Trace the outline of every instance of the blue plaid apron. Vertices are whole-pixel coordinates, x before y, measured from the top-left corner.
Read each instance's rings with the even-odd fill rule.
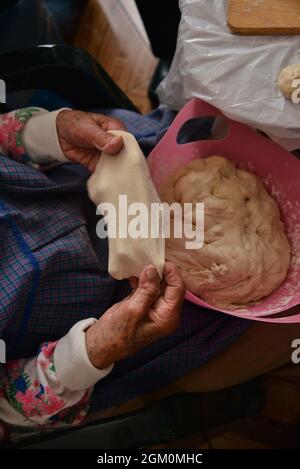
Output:
[[[1,248],[0,265],[0,336],[7,342],[8,359],[33,356],[41,342],[55,340],[63,336],[77,321],[91,317],[99,317],[113,304],[126,296],[130,290],[127,281],[117,281],[111,278],[107,271],[107,242],[96,237],[95,225],[97,221],[94,207],[88,199],[86,189],[87,171],[78,165],[65,164],[43,173],[29,166],[0,155],[0,244]],[[160,387],[206,362],[220,352],[246,330],[250,326],[248,322],[203,309],[190,303],[184,302],[180,327],[173,336],[159,341],[120,363],[116,364],[111,374],[96,386],[92,400],[92,410],[104,409]],[[109,113],[124,120],[129,130],[136,135],[147,154],[173,119],[172,114],[165,108],[161,108],[149,117],[141,116],[125,111],[109,111]]]

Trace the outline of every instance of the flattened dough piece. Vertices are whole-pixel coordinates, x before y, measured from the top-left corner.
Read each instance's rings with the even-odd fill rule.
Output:
[[[197,250],[185,250],[186,239],[172,238],[166,241],[166,258],[176,264],[182,272],[186,285],[189,290],[209,303],[221,307],[234,309],[267,296],[280,286],[286,278],[290,263],[290,246],[281,221],[277,203],[268,193],[260,180],[254,175],[237,167],[224,157],[213,156],[203,159],[196,160],[174,173],[161,189],[160,194],[162,201],[183,203],[200,202],[204,203],[205,224],[204,246]]]
[[[283,95],[287,98],[291,100],[292,100],[292,96],[294,91],[298,88],[299,88],[299,84],[297,87],[293,87],[293,84],[294,80],[300,80],[300,64],[292,64],[282,69],[278,77],[278,85]]]
[[[90,198],[97,206],[102,203],[111,203],[116,208],[117,222],[117,236],[120,219],[119,214],[119,195],[127,195],[128,208],[133,203],[143,203],[147,209],[148,216],[151,212],[151,203],[160,203],[159,197],[151,179],[146,160],[134,136],[126,132],[118,131],[109,131],[114,135],[122,135],[125,145],[119,154],[113,156],[102,153],[101,157],[94,173],[88,181],[88,190]],[[155,266],[160,276],[162,276],[165,260],[165,240],[161,238],[150,238],[150,217],[146,220],[143,213],[137,213],[143,223],[149,222],[148,238],[140,238],[134,239],[130,237],[123,239],[121,237],[109,238],[109,273],[115,278],[120,280],[132,276],[139,277],[145,266],[151,264]],[[128,216],[127,229],[129,222],[137,216]]]

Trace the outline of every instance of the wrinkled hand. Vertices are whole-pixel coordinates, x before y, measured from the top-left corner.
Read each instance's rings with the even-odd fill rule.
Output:
[[[130,296],[121,302],[114,305],[91,327],[86,331],[86,340],[87,350],[91,363],[98,368],[104,368],[131,355],[157,340],[173,333],[179,325],[180,311],[184,296],[185,289],[181,275],[176,267],[168,261],[165,266],[163,282],[161,282],[154,266],[146,267],[138,280],[132,282],[133,288],[137,287]]]
[[[121,136],[114,136],[109,134],[109,130],[126,130],[123,124],[119,120],[100,114],[69,110],[62,110],[58,115],[56,121],[57,131],[62,151],[67,159],[75,163],[80,163],[91,171],[94,171],[102,151],[112,155],[116,154],[123,148],[123,140]]]

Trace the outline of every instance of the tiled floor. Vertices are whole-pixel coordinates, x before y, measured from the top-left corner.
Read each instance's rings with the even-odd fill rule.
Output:
[[[112,77],[139,108],[143,112],[147,112],[150,108],[150,104],[147,98],[147,89],[157,61],[152,55],[147,37],[135,6],[134,0],[88,0],[85,12],[78,30],[75,40],[76,45],[85,48],[96,57]],[[264,384],[267,400],[263,413],[259,417],[228,425],[224,428],[215,430],[202,435],[197,434],[180,442],[174,442],[166,447],[171,448],[266,448],[295,447],[296,444],[300,445],[300,430],[296,429],[300,422],[300,381],[284,376],[269,375],[264,378]]]

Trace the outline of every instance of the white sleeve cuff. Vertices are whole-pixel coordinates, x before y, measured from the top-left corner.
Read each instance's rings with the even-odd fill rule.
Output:
[[[104,369],[98,369],[92,365],[89,359],[86,347],[85,333],[86,329],[93,325],[97,320],[93,318],[81,321],[75,324],[68,333],[61,339],[58,342],[54,352],[54,361],[57,377],[62,385],[72,391],[79,391],[84,390],[93,386],[100,380],[109,374],[113,367],[112,365]]]
[[[35,162],[45,164],[56,162],[69,162],[62,152],[57,132],[56,121],[57,116],[64,108],[51,112],[40,113],[35,115],[28,120],[25,125],[22,134],[22,141],[26,154]]]

